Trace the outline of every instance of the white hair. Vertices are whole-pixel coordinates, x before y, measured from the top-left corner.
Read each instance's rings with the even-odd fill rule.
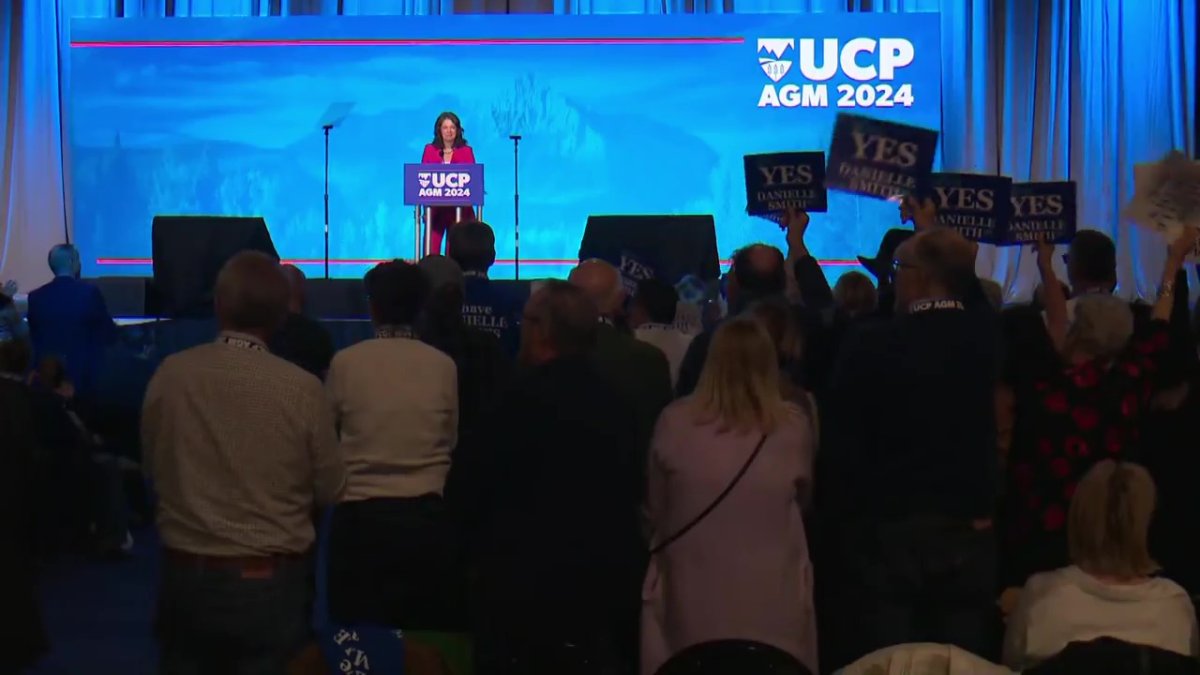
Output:
[[[1066,345],[1069,351],[1086,354],[1093,357],[1106,358],[1114,357],[1126,348],[1134,330],[1134,321],[1132,312],[1127,302],[1114,296],[1106,294],[1086,294],[1075,299],[1074,318],[1067,335]]]

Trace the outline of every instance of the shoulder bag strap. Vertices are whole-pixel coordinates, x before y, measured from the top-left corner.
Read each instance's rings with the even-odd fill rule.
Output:
[[[650,555],[657,555],[692,529],[701,522],[724,501],[734,488],[740,481],[760,453],[767,439],[767,435],[763,434],[746,461],[724,490],[718,495],[712,503],[685,525],[650,550]]]

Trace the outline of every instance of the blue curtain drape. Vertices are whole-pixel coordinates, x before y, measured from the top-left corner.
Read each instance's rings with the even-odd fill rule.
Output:
[[[15,279],[26,290],[49,277],[44,257],[51,246],[66,239],[69,231],[68,176],[63,172],[64,124],[61,116],[60,41],[65,32],[66,16],[57,0],[38,0],[26,2],[5,3],[0,9],[0,53],[4,59],[0,72],[7,94],[6,105],[0,106],[0,141],[3,145],[3,154],[0,158],[0,279]]]
[[[287,16],[292,15],[420,15],[454,13],[454,0],[64,0],[69,4],[72,17],[102,18],[109,17],[133,17],[152,18],[172,16],[185,17]]]
[[[585,15],[607,13],[940,12],[942,35],[942,156],[945,169],[1004,173],[1018,180],[1075,179],[1079,184],[1081,226],[1103,230],[1118,241],[1120,292],[1128,296],[1153,296],[1165,246],[1157,235],[1121,222],[1119,211],[1132,195],[1132,166],[1179,148],[1195,155],[1197,10],[1195,0],[14,0],[0,7],[1,46],[9,57],[5,75],[14,107],[0,111],[6,154],[0,178],[0,246],[0,276],[31,284],[46,275],[40,261],[46,246],[69,232],[69,176],[63,176],[62,88],[69,85],[69,72],[61,59],[69,17],[256,16],[311,14],[369,15],[532,12]],[[983,248],[978,271],[1003,283],[1009,300],[1028,296],[1037,282],[1032,257],[1022,250]]]

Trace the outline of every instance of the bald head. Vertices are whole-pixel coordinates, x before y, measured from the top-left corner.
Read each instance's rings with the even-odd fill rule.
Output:
[[[620,313],[625,297],[625,293],[618,270],[607,261],[592,259],[580,263],[569,275],[569,283],[580,289],[594,303],[601,316],[612,317]]]
[[[729,295],[733,311],[740,311],[756,301],[783,295],[786,289],[786,275],[783,255],[779,249],[765,244],[753,244],[740,249],[734,254]]]
[[[215,309],[222,330],[242,332],[267,340],[282,324],[287,314],[289,292],[289,282],[277,261],[262,253],[254,251],[242,251],[231,258],[222,268],[217,279],[215,291]]]
[[[294,314],[299,314],[303,312],[305,301],[305,292],[306,276],[297,266],[289,264],[282,266],[282,271],[288,283],[289,289],[288,311]]]
[[[904,311],[914,302],[924,299],[944,299],[963,300],[975,278],[975,247],[958,232],[949,228],[936,228],[921,232],[902,244],[896,251],[898,263],[896,286],[897,309]]]

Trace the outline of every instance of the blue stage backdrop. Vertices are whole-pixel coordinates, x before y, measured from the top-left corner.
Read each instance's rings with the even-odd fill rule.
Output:
[[[575,259],[588,214],[713,214],[722,256],[751,241],[783,242],[773,224],[746,216],[742,155],[776,151],[827,150],[835,116],[841,110],[939,129],[940,123],[938,20],[934,14],[611,16],[304,17],[271,19],[76,20],[72,26],[70,128],[75,235],[86,254],[85,275],[149,274],[151,218],[156,214],[263,215],[281,255],[318,273],[322,256],[323,141],[318,119],[331,103],[352,102],[353,110],[331,137],[331,254],[334,276],[358,276],[372,260],[414,255],[413,211],[402,204],[402,164],[418,161],[440,111],[456,111],[478,159],[487,165],[487,220],[495,227],[501,259],[513,256],[513,153],[509,134],[522,133],[520,176],[522,277],[559,275]],[[897,218],[894,204],[831,193],[828,214],[814,214],[809,241],[814,254],[836,262],[869,251]],[[511,276],[511,266],[501,264],[496,276]]]

